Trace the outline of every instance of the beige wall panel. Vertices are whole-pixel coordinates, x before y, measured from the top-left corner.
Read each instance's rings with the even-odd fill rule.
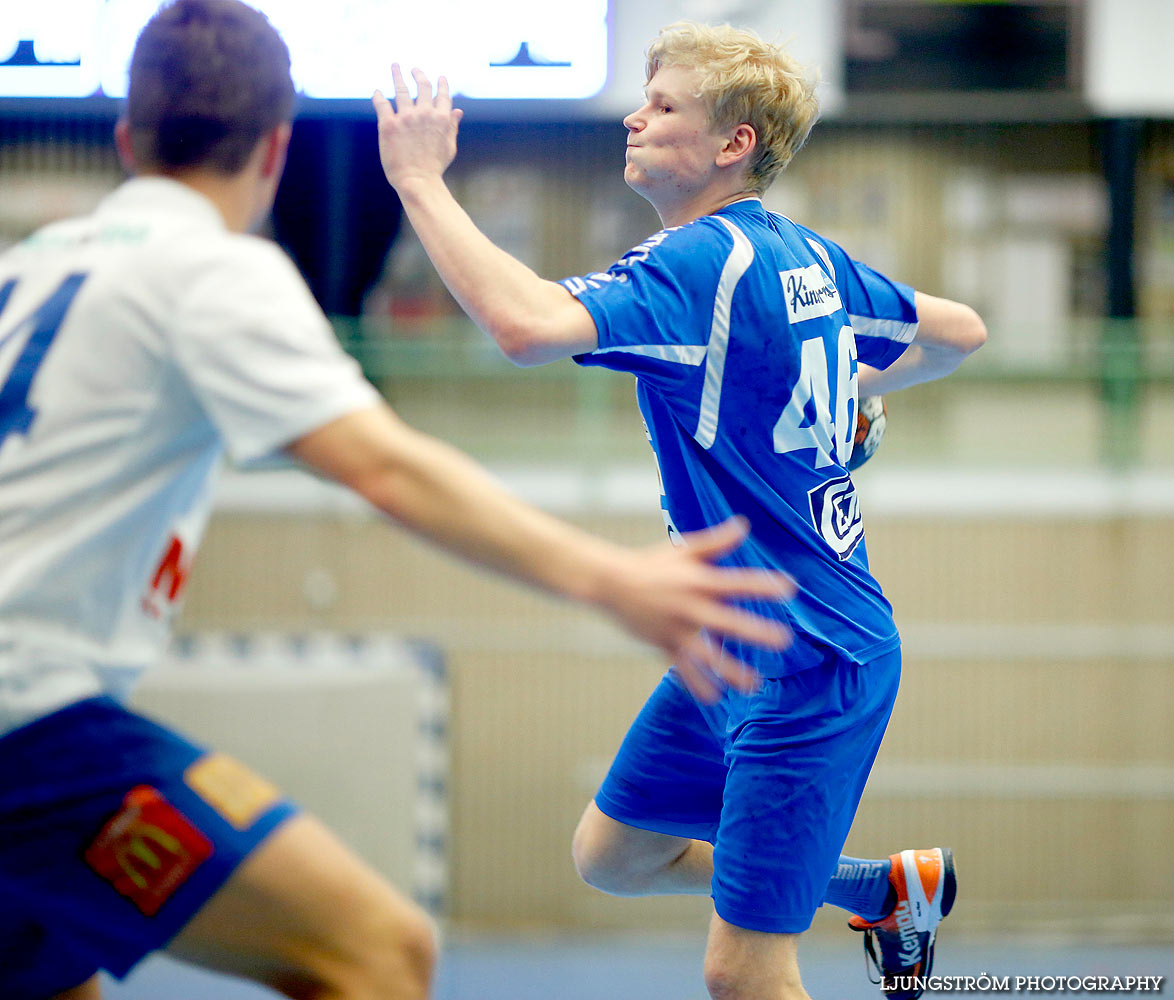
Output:
[[[868,521],[869,564],[892,603],[899,622],[958,622],[972,624],[1001,624],[1114,621],[1136,613],[1123,594],[1134,591],[1134,577],[1140,567],[1128,563],[1121,552],[1120,531],[1110,522],[1074,519],[1045,519],[972,521],[928,516]]]
[[[506,912],[517,918],[575,922],[576,904],[589,899],[572,866],[570,848],[573,830],[634,714],[659,677],[660,670],[650,662],[625,656],[609,658],[566,652],[504,651],[493,654],[458,653],[451,662],[454,673],[454,717],[461,720],[454,728],[454,842],[466,846],[454,858],[452,881],[456,913],[469,919],[490,921]]]
[[[1083,764],[1126,763],[1139,760],[1174,765],[1174,740],[1157,738],[1138,724],[1139,700],[1148,701],[1145,716],[1174,718],[1174,658],[1156,665],[1105,661],[1079,662],[1044,662],[1029,659],[1006,662],[974,660],[935,662],[911,654],[906,656],[900,693],[881,753],[881,761],[957,761],[1016,764],[1078,763]]]

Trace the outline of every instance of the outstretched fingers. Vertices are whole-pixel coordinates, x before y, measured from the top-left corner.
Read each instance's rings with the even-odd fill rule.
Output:
[[[785,601],[794,596],[797,586],[785,573],[753,568],[738,568],[716,565],[716,561],[736,549],[747,538],[748,522],[737,516],[711,528],[684,535],[685,545],[673,551],[693,562],[691,595],[684,599],[678,597],[675,607],[677,615],[675,648],[669,649],[683,682],[697,700],[712,704],[727,686],[748,694],[758,690],[759,679],[755,671],[723,649],[721,640],[726,639],[769,650],[784,651],[793,641],[787,624],[772,615],[759,615],[736,604],[743,600]]]
[[[696,531],[682,533],[682,539],[688,549],[700,558],[710,561],[718,559],[739,547],[748,536],[750,528],[748,520],[744,517],[734,516],[717,525]]]
[[[394,116],[394,110],[391,103],[381,90],[376,89],[372,97],[372,102],[376,115],[377,125],[381,125],[390,118]]]
[[[791,644],[792,636],[789,628],[780,621],[763,617],[731,605],[715,601],[707,602],[691,616],[697,629],[703,629],[711,634],[732,639],[771,650],[783,650]]]
[[[396,102],[396,109],[401,112],[407,104],[411,103],[410,91],[402,70],[398,63],[392,63],[392,75],[394,94]]]
[[[433,105],[443,110],[451,110],[451,98],[447,79],[443,75],[438,78],[438,84],[434,95],[432,82],[425,72],[417,67],[411,70],[411,75],[416,87],[416,96],[413,100],[408,82],[400,63],[393,63],[391,67],[394,94],[397,112],[402,112],[407,107],[414,105],[420,106]],[[380,91],[376,91],[379,97],[383,96]]]
[[[705,592],[712,597],[728,600],[755,598],[783,602],[793,597],[797,591],[797,584],[788,574],[779,571],[749,568],[732,568],[707,566],[703,568],[703,584]]]
[[[440,109],[446,111],[451,110],[452,103],[449,85],[447,78],[443,75],[438,77],[435,105]]]
[[[418,68],[413,68],[411,72],[417,87],[417,95],[416,102],[421,105],[433,103],[433,91],[431,81],[423,71]]]
[[[711,593],[729,598],[740,597],[753,597],[786,600],[795,595],[796,583],[784,573],[760,569],[739,569],[721,567],[712,569],[706,578],[706,585]],[[713,563],[738,548],[749,534],[749,522],[743,517],[735,516],[713,527],[683,534],[684,551],[700,563]]]
[[[762,680],[753,669],[723,651],[720,645],[704,634],[699,634],[681,650],[675,661],[677,674],[695,699],[706,704],[712,704],[719,700],[723,691],[728,687],[746,694],[755,694]]]
[[[372,97],[372,103],[376,113],[377,123],[382,126],[389,123],[402,113],[406,107],[412,103],[408,85],[399,64],[394,62],[391,67],[393,87],[391,100],[386,96],[381,89],[376,89]]]
[[[372,98],[376,117],[380,158],[387,180],[398,189],[415,179],[433,180],[441,176],[455,157],[457,129],[463,113],[452,106],[447,80],[441,76],[436,92],[428,76],[418,68],[411,69],[411,81],[406,77],[402,65],[394,62],[391,67],[394,100],[390,101],[381,91],[376,91]],[[416,97],[412,97],[413,80]]]
[[[749,529],[748,521],[742,517],[733,517],[713,527],[683,534],[682,539],[684,543],[678,550],[697,563],[701,572],[697,582],[700,590],[709,596],[722,599],[755,598],[784,601],[793,597],[797,590],[796,582],[785,573],[759,568],[738,568],[714,564],[724,556],[738,548],[747,537]]]

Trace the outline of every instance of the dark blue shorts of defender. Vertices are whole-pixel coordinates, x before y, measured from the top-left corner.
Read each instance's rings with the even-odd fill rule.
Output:
[[[104,698],[79,702],[0,738],[0,995],[7,1000],[42,998],[75,986],[101,969],[121,978],[146,954],[167,944],[258,844],[297,808],[264,781],[225,755],[210,752]]]
[[[899,683],[900,651],[896,650],[862,666],[818,653],[818,662],[792,675],[764,680],[761,692],[750,697],[728,691],[716,706],[698,706],[671,670],[661,681],[631,727],[595,800],[602,813],[640,829],[707,841],[715,845],[712,891],[716,912],[729,923],[755,931],[792,934],[806,930],[826,893],[890,715]]]

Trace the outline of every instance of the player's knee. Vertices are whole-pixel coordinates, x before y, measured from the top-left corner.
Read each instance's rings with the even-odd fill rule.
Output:
[[[750,1000],[750,984],[744,967],[707,955],[704,967],[704,978],[711,1000]]]
[[[731,967],[725,964],[707,957],[704,968],[704,978],[708,992],[712,1000],[737,1000],[741,983],[736,971]]]
[[[711,1000],[751,1000],[766,995],[786,1000],[811,1000],[801,983],[797,968],[777,967],[766,970],[760,967],[760,963],[750,963],[738,960],[737,956],[730,953],[710,950],[706,955],[704,967],[704,978]]]

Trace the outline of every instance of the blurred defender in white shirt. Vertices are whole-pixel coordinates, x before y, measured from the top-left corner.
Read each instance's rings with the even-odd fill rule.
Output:
[[[0,288],[12,289],[0,320],[6,326],[0,361],[8,375],[0,401],[0,727],[4,731],[72,700],[101,693],[93,667],[145,667],[158,657],[206,520],[214,476],[223,447],[240,463],[268,456],[289,442],[345,414],[378,405],[378,396],[344,352],[290,261],[270,242],[230,232],[212,200],[165,176],[131,180],[106,200],[93,216],[48,227],[7,255],[0,266]]]
[[[17,999],[99,997],[98,969],[124,976],[146,953],[163,948],[208,967],[253,978],[295,998],[423,998],[431,978],[435,946],[427,917],[258,776],[126,710],[103,689],[104,670],[146,667],[159,655],[207,518],[214,472],[224,450],[242,464],[282,452],[353,489],[401,525],[481,565],[598,608],[674,662],[698,697],[711,698],[722,684],[753,690],[755,676],[702,632],[781,648],[788,640],[782,628],[729,606],[734,598],[789,596],[790,584],[771,573],[720,570],[711,563],[739,544],[747,529],[736,521],[693,535],[688,546],[631,551],[584,534],[509,497],[469,459],[400,422],[343,352],[295,269],[273,245],[246,233],[268,212],[284,164],[294,97],[285,45],[263,16],[236,0],[175,0],[150,20],[135,48],[126,114],[115,132],[123,159],[137,174],[88,217],[48,226],[0,258],[0,996]]]

